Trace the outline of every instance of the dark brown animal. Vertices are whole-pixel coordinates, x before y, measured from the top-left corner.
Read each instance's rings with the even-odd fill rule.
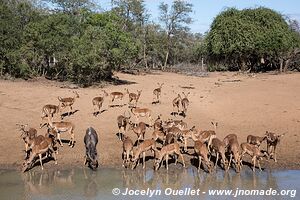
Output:
[[[276,163],[277,161],[276,150],[277,146],[280,142],[281,138],[282,137],[286,134],[285,133],[280,135],[278,135],[274,133],[266,131],[266,134],[265,134],[267,141],[267,152],[269,156],[269,158],[273,158]]]

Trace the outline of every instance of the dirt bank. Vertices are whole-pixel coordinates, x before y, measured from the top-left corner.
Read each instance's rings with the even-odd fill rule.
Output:
[[[199,77],[187,76],[170,73],[162,73],[158,75],[137,76],[126,74],[116,74],[121,79],[136,82],[130,85],[112,86],[105,87],[106,91],[122,91],[126,88],[135,93],[138,88],[143,90],[140,100],[139,107],[150,107],[155,115],[162,113],[164,119],[170,118],[172,109],[171,101],[175,97],[177,92],[190,91],[190,105],[186,121],[190,127],[194,125],[202,129],[212,129],[210,121],[219,121],[217,135],[221,138],[230,133],[237,133],[240,142],[245,142],[248,134],[263,135],[266,130],[281,133],[288,132],[278,147],[278,163],[270,162],[263,162],[263,166],[269,168],[277,168],[300,169],[300,140],[299,136],[300,126],[300,73],[278,75],[260,74],[253,77],[231,73],[210,73],[208,77]],[[18,81],[13,82],[0,80],[0,122],[1,126],[0,135],[0,167],[20,166],[24,155],[24,144],[16,127],[15,123],[26,123],[38,129],[41,119],[41,107],[46,104],[58,104],[57,96],[67,97],[72,95],[71,89],[60,88],[58,83],[43,81],[32,82]],[[101,93],[101,88],[86,88],[77,90],[80,95],[74,105],[74,109],[79,111],[73,115],[64,119],[76,124],[75,132],[77,143],[73,149],[66,144],[61,148],[58,157],[59,167],[67,166],[82,165],[84,152],[83,137],[87,127],[92,126],[97,130],[100,137],[98,148],[100,156],[100,163],[105,166],[114,167],[121,167],[121,143],[115,135],[118,129],[116,122],[117,116],[127,110],[128,106],[108,108],[107,98],[104,104],[106,111],[95,117],[93,115],[92,98]],[[162,104],[152,105],[152,91],[157,86],[157,82],[165,83],[162,89]],[[44,165],[46,169],[54,166],[53,161]],[[145,137],[151,137],[152,130],[148,129]],[[39,129],[39,134],[45,134],[46,128]],[[189,164],[191,156],[185,155],[185,159]],[[68,135],[62,133],[62,138],[69,139]],[[136,136],[132,132],[128,133],[135,140]],[[128,101],[127,94],[124,103]],[[264,143],[261,148],[267,148]],[[190,149],[190,153],[194,152]]]

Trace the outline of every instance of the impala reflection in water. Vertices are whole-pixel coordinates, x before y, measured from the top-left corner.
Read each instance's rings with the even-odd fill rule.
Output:
[[[122,194],[129,190],[154,190],[152,191],[161,190],[162,195],[155,196],[155,199],[169,199],[170,197],[163,194],[166,191],[177,193],[181,190],[188,192],[199,189],[201,191],[199,196],[172,196],[173,199],[193,199],[197,198],[212,199],[228,199],[228,196],[220,196],[216,197],[207,195],[209,190],[224,189],[230,189],[235,190],[239,189],[254,190],[268,190],[271,188],[279,191],[283,189],[295,190],[299,189],[298,182],[300,175],[300,170],[275,171],[273,172],[268,170],[254,174],[250,169],[245,169],[239,174],[231,170],[227,174],[222,170],[218,170],[217,172],[210,174],[203,172],[198,173],[197,168],[190,168],[184,169],[179,166],[177,167],[171,166],[168,172],[164,167],[157,171],[149,168],[145,170],[138,168],[134,170],[105,169],[101,168],[96,171],[93,171],[85,168],[81,169],[59,170],[34,170],[23,173],[11,170],[0,170],[0,185],[1,199],[121,199],[140,199],[142,196],[115,196],[111,193],[114,188],[118,188]],[[291,196],[238,196],[237,199],[289,199]],[[299,195],[294,194],[295,198]],[[148,198],[147,196],[142,198]]]

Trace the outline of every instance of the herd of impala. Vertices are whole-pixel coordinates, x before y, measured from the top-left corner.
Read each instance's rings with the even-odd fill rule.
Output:
[[[144,169],[145,167],[146,151],[152,151],[154,156],[153,166],[155,170],[159,169],[162,162],[165,161],[166,170],[168,167],[169,158],[174,158],[176,164],[179,156],[185,168],[185,160],[183,155],[196,156],[198,163],[198,171],[201,167],[208,172],[212,172],[213,167],[211,163],[214,159],[214,167],[216,170],[219,161],[221,167],[226,171],[233,167],[236,172],[240,172],[243,163],[242,159],[246,153],[252,158],[252,170],[255,171],[256,163],[261,171],[260,161],[264,156],[267,159],[273,159],[277,163],[276,152],[276,148],[284,134],[276,134],[267,131],[264,136],[257,136],[249,135],[246,142],[239,144],[237,134],[229,134],[222,140],[217,137],[217,122],[211,122],[214,128],[213,130],[202,130],[198,129],[194,126],[189,129],[187,123],[182,120],[186,117],[188,108],[190,102],[188,98],[189,93],[178,94],[172,101],[174,119],[163,120],[161,113],[154,121],[151,109],[147,108],[138,107],[138,103],[143,90],[137,90],[137,93],[130,93],[127,88],[124,92],[111,92],[110,94],[103,90],[103,95],[93,98],[92,103],[94,110],[93,115],[96,116],[101,113],[102,106],[105,99],[109,98],[109,107],[114,107],[113,102],[117,101],[122,102],[124,97],[128,94],[128,110],[117,117],[118,137],[123,143],[123,149],[122,156],[123,162],[121,166],[134,169],[139,164],[141,155]],[[65,132],[70,134],[69,146],[74,147],[75,143],[74,124],[71,122],[63,121],[63,116],[68,116],[73,113],[73,106],[79,94],[74,90],[74,96],[64,98],[58,97],[59,105],[46,104],[42,109],[42,122],[47,118],[47,122],[40,124],[40,128],[47,126],[47,133],[44,135],[38,135],[36,129],[26,125],[18,124],[20,130],[25,144],[25,159],[22,165],[22,171],[30,170],[34,165],[36,160],[38,159],[43,170],[42,158],[53,158],[57,165],[56,155],[58,151],[57,143],[63,146],[61,139],[61,134]],[[91,127],[89,127],[84,138],[86,153],[84,164],[88,164],[93,169],[98,167],[98,159],[96,146],[98,142],[98,136],[96,131]],[[158,84],[159,87],[153,90],[153,100],[152,104],[161,104],[161,94],[163,83]],[[138,136],[135,142],[127,135],[128,131],[131,131]],[[193,148],[194,152],[189,152],[188,145],[189,140],[194,142]],[[265,140],[267,144],[267,150],[263,151],[259,148]],[[151,136],[145,137],[147,129],[153,131]],[[53,121],[55,115],[61,116],[61,121]],[[70,111],[66,114],[61,112],[67,108]],[[147,123],[142,121],[141,118],[147,118]],[[182,116],[182,119],[178,119],[176,115]]]

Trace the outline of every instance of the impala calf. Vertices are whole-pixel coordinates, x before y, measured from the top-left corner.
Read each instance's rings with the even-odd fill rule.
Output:
[[[162,123],[161,115],[158,115],[157,119],[154,121],[153,128],[155,130],[162,130],[162,126],[163,122]]]
[[[212,148],[211,152],[214,152],[216,155],[215,168],[217,167],[217,163],[219,159],[219,155],[221,158],[221,159],[223,166],[224,169],[227,170],[227,162],[225,154],[226,151],[225,148],[226,147],[224,142],[217,138],[213,138],[212,140],[211,147]]]
[[[183,137],[182,132],[178,127],[172,126],[174,127],[164,129],[164,130],[166,134],[166,142],[164,143],[169,144],[173,142],[177,142],[179,140],[183,142]]]
[[[50,104],[46,104],[48,105],[43,106],[42,111],[42,115],[41,119],[44,120],[45,117],[49,117],[47,118],[51,117],[52,122],[53,120],[53,118],[54,114],[58,114],[58,112],[61,116],[60,111],[60,106],[52,105]]]
[[[24,129],[29,125],[25,124],[27,125],[19,124],[15,124],[20,127],[19,131],[21,131],[21,136],[25,144],[25,151],[27,156],[26,157],[27,159],[28,153],[28,149],[31,144],[31,140],[36,137],[37,137],[37,130],[35,128],[31,128],[31,127],[27,130]]]
[[[173,144],[169,144],[163,147],[162,148],[160,151],[156,151],[154,166],[154,169],[157,170],[158,170],[163,159],[164,158],[165,158],[166,164],[166,168],[168,171],[168,163],[169,155],[176,155],[175,161],[175,165],[177,164],[178,156],[181,158],[183,167],[185,167],[185,164],[183,156],[180,151],[180,147],[178,143],[171,143]]]
[[[152,150],[151,151],[155,152],[156,148],[156,143],[154,139],[147,139],[145,140],[136,147],[138,148],[133,149],[132,153],[132,157],[131,160],[134,164],[132,165],[132,169],[134,169],[138,164],[139,166],[140,155],[143,154],[143,170],[145,167],[145,155],[146,151]]]
[[[142,139],[144,140],[146,131],[146,127],[147,127],[145,123],[144,122],[140,122],[137,124],[130,123],[130,130],[132,130],[137,136],[137,144],[139,144],[141,138]]]
[[[124,93],[120,92],[111,92],[110,95],[110,104],[112,104],[113,101],[114,103],[114,100],[119,99],[121,100],[119,101],[122,101],[124,96]],[[126,88],[125,91],[126,93]],[[111,106],[113,105],[111,105],[109,105]]]
[[[33,166],[35,158],[38,156],[40,161],[40,164],[43,171],[42,156],[43,154],[50,153],[53,157],[55,161],[55,164],[57,164],[57,160],[55,154],[51,154],[54,152],[53,145],[53,138],[45,138],[38,144],[36,144],[32,147],[31,152],[29,159],[24,162],[23,165],[22,171],[25,172],[28,168]]]
[[[133,93],[129,93],[128,89],[126,89],[126,90],[129,95],[129,103],[127,104],[132,104],[130,103],[134,102],[134,106],[136,107],[141,94],[142,90],[137,90],[137,94]]]
[[[163,85],[164,85],[164,83],[160,84],[161,83],[157,83],[159,87],[153,90],[153,96],[154,94],[153,101],[154,102],[159,102],[160,103],[161,90]]]
[[[154,139],[156,141],[160,140],[164,146],[166,140],[166,136],[164,132],[160,130],[154,130],[152,134],[152,139]]]
[[[92,101],[92,102],[94,109],[94,113],[93,113],[96,117],[96,115],[98,111],[99,114],[101,112],[101,108],[103,104],[105,97],[109,95],[108,94],[107,92],[103,90],[104,94],[103,96],[94,97]],[[99,110],[97,111],[96,113],[96,110]]]
[[[117,118],[118,132],[118,133],[122,133],[121,131],[122,127],[125,135],[126,132],[126,130],[128,123],[129,125],[129,120],[131,117],[130,112],[128,117],[127,115],[126,117],[126,115],[125,111],[123,115],[119,115]]]
[[[262,154],[257,146],[252,144],[246,143],[242,143],[241,146],[242,151],[241,156],[241,161],[245,153],[246,154],[247,154],[251,156],[252,158],[253,167],[252,170],[255,171],[255,166],[257,160],[257,162],[258,166],[260,170],[261,171],[262,171],[259,160],[266,155],[264,154]]]
[[[142,117],[148,117],[150,125],[152,125],[152,117],[151,119],[152,111],[150,109],[146,108],[138,108],[140,107],[134,108],[135,107],[131,108],[131,112],[135,115],[137,123],[138,121],[139,123],[139,118]]]
[[[72,107],[77,97],[78,98],[79,98],[79,94],[75,91],[73,91],[74,95],[74,97],[70,97],[64,98],[58,97],[58,99],[60,103],[59,107],[62,108],[69,107],[68,117],[72,112],[73,107],[72,109]]]
[[[230,157],[227,169],[228,171],[231,165],[232,159],[234,160],[235,164],[235,168],[236,172],[240,172],[241,167],[241,163],[239,147],[240,147],[238,142],[237,137],[235,134],[230,134],[225,137],[223,141],[225,144],[227,148],[227,152],[229,153]]]
[[[181,130],[186,130],[187,128],[187,123],[182,120],[176,120],[170,119],[164,123],[163,126],[166,127],[170,127],[168,128],[175,127],[176,127],[180,129]]]
[[[258,136],[248,135],[247,138],[247,143],[255,145],[259,148],[262,142],[268,138],[266,136],[262,137]]]
[[[179,106],[180,106],[182,98],[181,97],[179,93],[178,95],[174,100],[173,98],[172,104],[173,108],[173,112],[174,116],[176,112],[175,111],[177,107],[177,114],[181,113],[180,112]]]
[[[123,148],[123,154],[122,152],[123,161],[122,165],[123,167],[127,167],[128,163],[129,165],[130,159],[130,154],[132,153],[133,147],[133,143],[131,139],[130,138],[130,137],[124,135],[123,139],[122,137],[123,146],[122,144]]]
[[[187,98],[190,93],[189,91],[186,95],[184,92],[182,92],[185,97],[181,100],[182,107],[183,111],[181,112],[183,112],[183,116],[185,117],[187,113],[187,109],[189,105],[189,101],[188,98]]]
[[[184,151],[187,152],[187,143],[188,139],[192,139],[192,132],[194,128],[194,126],[190,129],[186,130],[182,130],[182,134],[184,143]]]
[[[205,144],[200,140],[196,137],[194,132],[193,131],[191,135],[194,142],[194,149],[195,153],[198,157],[199,161],[198,166],[198,171],[200,171],[201,164],[202,158],[205,163],[208,169],[209,174],[211,171],[211,165],[209,160],[207,156],[208,154],[208,150]]]
[[[228,147],[229,143],[229,141],[233,140],[237,140],[235,141],[239,140],[237,139],[237,135],[235,134],[230,134],[226,136],[223,140],[224,143],[226,148]]]
[[[218,123],[211,122],[214,127],[214,130],[207,130],[201,131],[194,129],[193,130],[194,133],[197,133],[193,135],[197,135],[196,134],[198,135],[196,137],[204,143],[207,143],[208,149],[210,153],[211,146],[211,142],[213,138],[216,138],[216,131]]]
[[[74,147],[75,143],[75,136],[74,131],[75,125],[73,123],[69,122],[62,122],[64,121],[58,122],[51,122],[49,119],[48,124],[49,128],[52,128],[57,131],[57,138],[59,141],[61,146],[63,147],[63,144],[61,140],[60,136],[62,132],[68,132],[70,134],[70,138],[69,145],[70,147]]]

